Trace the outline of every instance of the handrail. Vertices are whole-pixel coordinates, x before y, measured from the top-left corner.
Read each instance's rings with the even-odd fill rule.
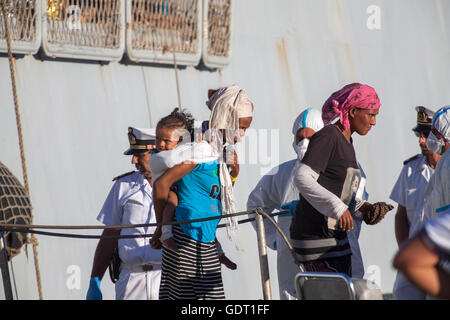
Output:
[[[127,228],[150,227],[165,225],[177,225],[187,223],[206,221],[234,216],[257,214],[256,218],[250,218],[238,221],[238,224],[246,223],[257,220],[256,226],[257,232],[259,257],[264,299],[271,300],[269,272],[268,262],[267,258],[264,225],[262,222],[262,218],[269,220],[280,234],[291,252],[295,263],[303,273],[305,271],[302,264],[298,261],[293,247],[285,234],[274,220],[273,216],[289,213],[286,211],[279,211],[274,213],[268,214],[258,207],[257,209],[234,213],[220,216],[189,220],[142,224],[103,226],[94,226],[92,225],[78,226],[34,225],[18,224],[8,224],[0,223],[0,232],[8,231],[13,232],[20,232],[37,234],[50,236],[76,238],[93,239],[113,239],[136,238],[143,238],[152,237],[154,234],[122,235],[89,235],[75,234],[59,233],[35,230],[32,229],[122,229]],[[222,224],[217,226],[220,228],[225,227],[227,224]]]
[[[109,238],[135,238],[150,237],[154,234],[126,235],[102,235],[98,236],[94,235],[89,235],[69,234],[49,232],[34,230],[32,229],[87,229],[85,230],[94,229],[118,229],[150,227],[165,225],[175,225],[195,222],[199,222],[225,218],[233,216],[249,215],[247,214],[257,213],[256,210],[250,210],[241,212],[219,216],[197,219],[178,221],[142,224],[115,225],[107,226],[83,225],[78,226],[62,225],[38,225],[16,224],[10,224],[0,223],[0,231],[21,232],[52,236],[67,237],[92,239]],[[238,221],[239,224],[253,221],[256,218],[251,218]],[[269,215],[269,217],[287,213],[287,211],[280,211]],[[222,224],[217,226],[220,228],[225,227],[225,224]]]

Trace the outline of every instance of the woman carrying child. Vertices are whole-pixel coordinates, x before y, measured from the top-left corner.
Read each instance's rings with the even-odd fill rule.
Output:
[[[181,221],[218,216],[235,208],[229,189],[232,185],[229,173],[224,174],[222,163],[223,137],[218,144],[218,135],[214,132],[221,128],[214,125],[218,122],[211,112],[209,131],[206,135],[209,142],[191,143],[184,143],[192,129],[189,125],[189,121],[171,121],[175,114],[161,119],[157,126],[157,148],[164,150],[164,145],[176,145],[175,149],[157,154],[150,164],[153,173],[160,171],[162,161],[167,170],[163,173],[154,176],[154,204],[157,221],[165,221],[164,215],[175,207],[175,221]],[[173,225],[173,238],[177,250],[171,250],[163,247],[162,276],[159,299],[225,299],[220,266],[216,244],[216,229],[220,219],[206,221]],[[227,103],[223,103],[219,96],[215,96],[214,103],[221,106],[225,112],[235,112],[231,116],[226,128],[233,130],[236,137],[248,127],[245,122],[240,129],[237,112],[238,100],[250,105],[253,111],[253,105],[242,90],[236,91],[236,85],[216,92],[221,94]],[[176,189],[178,203],[174,202],[170,190],[173,185]],[[152,239],[152,245],[156,245],[156,239]],[[233,95],[227,89],[233,90]],[[227,135],[232,136],[231,131]]]

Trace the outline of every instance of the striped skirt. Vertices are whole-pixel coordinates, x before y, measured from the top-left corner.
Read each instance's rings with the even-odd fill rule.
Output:
[[[178,225],[173,225],[173,236],[178,248],[178,252],[163,248],[161,284],[160,283],[159,300],[179,300],[183,299],[196,300],[202,300],[225,299],[221,273],[221,265],[218,258],[218,252],[214,241],[210,243],[204,243],[197,241],[186,235]]]

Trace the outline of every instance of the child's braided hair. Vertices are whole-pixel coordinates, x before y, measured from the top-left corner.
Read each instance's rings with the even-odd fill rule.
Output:
[[[186,109],[182,109],[177,106],[170,114],[164,117],[158,121],[156,129],[163,127],[170,128],[186,129],[191,135],[194,130],[194,119],[190,113]]]

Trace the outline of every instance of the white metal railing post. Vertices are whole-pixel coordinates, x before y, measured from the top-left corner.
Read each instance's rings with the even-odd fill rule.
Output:
[[[272,300],[270,285],[270,279],[269,272],[267,251],[266,244],[265,230],[263,220],[262,214],[256,213],[256,226],[258,245],[259,258],[262,284],[263,294],[264,300]]]

